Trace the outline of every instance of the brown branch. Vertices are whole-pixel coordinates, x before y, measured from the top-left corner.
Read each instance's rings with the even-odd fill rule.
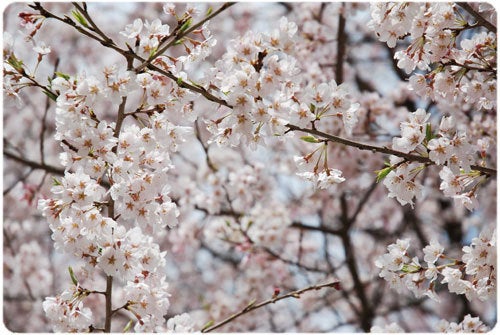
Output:
[[[44,159],[45,159],[44,151],[45,141],[44,139],[47,128],[46,121],[51,101],[50,97],[47,95],[45,104],[45,108],[43,116],[41,121],[40,140],[40,147],[39,145],[41,163],[43,164],[45,163]],[[55,61],[52,79],[55,79],[57,70],[60,60],[59,56]]]
[[[356,221],[357,217],[366,203],[367,203],[369,198],[375,190],[378,184],[375,180],[367,191],[363,196],[359,202],[353,214],[350,218],[351,221],[354,222]]]
[[[330,273],[328,269],[323,269],[303,264],[298,261],[294,261],[289,259],[284,258],[279,254],[271,249],[267,247],[257,247],[261,249],[269,255],[277,259],[286,264],[292,265],[304,270],[306,270],[310,272],[323,273]]]
[[[485,72],[489,72],[494,74],[496,78],[496,69],[492,68],[490,64],[487,65],[487,67],[478,67],[465,64],[462,64],[455,61],[457,60],[451,59],[446,59],[446,60],[439,63],[443,66],[456,66],[461,67],[469,71]]]
[[[497,29],[496,26],[491,23],[484,18],[481,14],[477,12],[466,2],[457,2],[455,3],[459,6],[472,16],[477,20],[477,24],[484,27],[490,31],[496,33],[497,33]]]
[[[105,294],[106,300],[105,313],[106,317],[105,318],[105,323],[104,332],[110,333],[111,331],[111,322],[113,313],[112,306],[111,296],[112,292],[113,277],[111,276],[107,276],[106,281],[106,290]]]
[[[34,170],[35,169],[30,169],[28,172],[21,176],[16,180],[8,187],[4,190],[3,191],[3,196],[5,197],[8,193],[12,191],[17,184],[21,182],[22,183],[29,177]]]
[[[359,315],[359,320],[362,328],[365,332],[369,332],[371,328],[374,315],[374,311],[372,305],[368,299],[363,284],[359,275],[358,267],[356,262],[355,249],[352,243],[351,238],[350,229],[355,221],[349,218],[348,215],[347,201],[343,193],[340,198],[341,202],[341,214],[340,219],[343,225],[343,233],[340,235],[345,255],[345,261],[353,282],[354,290],[360,302],[361,308]]]
[[[89,14],[86,5],[85,1],[83,9],[78,3],[74,2],[72,2],[73,6],[82,14],[90,25],[92,27],[87,27],[87,28],[96,33],[105,41],[113,43],[112,39],[111,39],[105,34],[100,29],[95,23],[92,18]]]
[[[3,154],[6,157],[17,162],[30,167],[34,169],[39,169],[51,173],[58,175],[64,175],[64,169],[55,167],[47,164],[44,164],[32,161],[15,155],[9,152],[4,150]]]
[[[340,282],[336,280],[325,284],[313,285],[299,290],[293,291],[287,294],[279,296],[263,301],[259,303],[255,303],[255,301],[250,302],[247,306],[240,311],[234,314],[222,321],[214,325],[209,326],[202,329],[201,332],[204,333],[210,332],[223,326],[227,324],[237,318],[252,311],[281,300],[293,297],[294,298],[299,299],[302,294],[308,291],[315,290],[319,290],[325,288],[332,287],[339,291],[340,287]]]
[[[340,235],[342,230],[338,229],[334,229],[323,226],[325,225],[315,226],[308,225],[298,222],[293,222],[290,227],[295,228],[302,230],[316,231],[328,234],[335,235]]]
[[[381,147],[369,144],[358,142],[322,132],[315,129],[311,129],[299,127],[291,124],[287,124],[286,127],[293,131],[300,131],[321,137],[330,142],[334,142],[368,151],[377,152],[400,157],[408,161],[418,162],[429,165],[435,165],[435,163],[427,157],[402,152],[385,147]],[[478,171],[486,175],[495,176],[497,172],[496,169],[475,165],[471,165],[471,169]]]
[[[345,5],[346,4],[342,3],[340,8],[338,20],[337,45],[337,58],[335,66],[335,81],[339,86],[343,81],[343,71],[344,59],[346,48],[346,42],[347,36],[345,32],[345,26],[346,22],[344,14],[345,9]]]
[[[111,48],[117,50],[124,51],[115,45],[113,41],[108,39],[108,40],[103,39],[100,37],[89,32],[76,24],[70,17],[66,16],[64,18],[56,15],[50,12],[43,7],[39,2],[35,2],[34,5],[27,5],[31,8],[38,11],[40,14],[46,18],[50,18],[55,19],[72,27],[82,34],[91,38],[99,42],[103,45]]]
[[[200,86],[191,84],[181,80],[169,71],[164,70],[152,64],[148,64],[148,68],[157,72],[171,79],[176,82],[179,87],[188,89],[192,91],[200,94],[210,101],[215,102],[221,105],[225,106],[229,108],[233,108],[233,106],[229,105],[226,101],[222,99],[217,97],[209,92],[204,88]],[[145,59],[133,53],[133,57],[141,61],[145,61]]]
[[[122,100],[119,106],[114,133],[114,137],[118,138],[120,133],[123,122],[126,116],[125,111],[125,107],[127,99],[127,97],[122,97]],[[118,146],[114,147],[117,148]]]

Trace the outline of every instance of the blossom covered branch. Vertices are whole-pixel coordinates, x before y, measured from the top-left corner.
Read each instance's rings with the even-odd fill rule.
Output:
[[[417,315],[422,322],[402,324],[408,331],[459,330],[486,331],[495,321],[488,311],[494,307],[496,288],[496,25],[494,8],[487,4],[422,3],[357,3],[218,5],[131,3],[119,8],[111,4],[39,3],[14,5],[7,10],[4,38],[4,177],[8,186],[4,191],[5,277],[6,325],[16,331],[105,332],[136,332],[246,331],[375,331],[403,330],[395,321],[406,315]],[[316,286],[332,276],[337,280]],[[29,312],[28,322],[18,320]]]

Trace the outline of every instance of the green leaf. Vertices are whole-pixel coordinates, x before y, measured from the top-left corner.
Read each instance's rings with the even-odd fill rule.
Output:
[[[78,281],[71,266],[69,266],[68,269],[70,276],[72,281],[75,286],[78,285]]]
[[[211,320],[209,321],[202,327],[201,332],[202,332],[206,329],[210,327],[215,323],[213,322],[215,321]]]
[[[206,14],[207,17],[212,13],[213,9],[211,6],[210,6],[207,11]]]
[[[58,179],[54,177],[52,178],[53,184],[53,186],[59,186],[63,185],[57,180]]]
[[[42,92],[48,97],[52,100],[55,101],[56,101],[58,96],[52,92],[51,91],[43,90]]]
[[[405,264],[402,269],[401,271],[405,273],[415,273],[421,270],[421,267],[416,265],[410,264]]]
[[[304,136],[300,137],[300,139],[306,142],[311,143],[318,143],[322,142],[313,136],[311,135],[307,135],[309,136]]]
[[[177,78],[177,83],[179,86],[183,84],[183,79],[180,77]]]
[[[158,50],[158,48],[156,47],[152,49],[149,54],[148,58],[151,60]]]
[[[175,41],[173,45],[179,45],[183,43],[184,41],[185,40],[181,38],[181,39]]]
[[[85,27],[88,27],[88,24],[86,20],[83,15],[79,12],[75,10],[73,10],[72,13],[72,15],[76,20],[78,22]]]
[[[375,172],[377,175],[376,182],[378,183],[386,177],[393,169],[392,165],[383,169],[375,171]]]
[[[64,78],[64,79],[68,80],[70,79],[70,75],[60,72],[57,72],[56,70],[55,75],[58,77]]]
[[[251,219],[248,223],[247,227],[246,228],[247,231],[254,223],[253,219],[252,221]]]
[[[21,73],[24,71],[23,68],[24,64],[23,64],[22,60],[17,59],[14,54],[12,54],[7,61],[9,65],[10,65],[17,71]]]
[[[432,127],[430,123],[427,123],[426,128],[426,136],[425,138],[427,142],[431,140],[434,137],[432,133]]]
[[[179,32],[184,32],[186,30],[191,26],[192,22],[192,18],[190,18],[185,22],[184,22],[179,30],[181,31]]]
[[[310,110],[313,114],[315,112],[316,108],[316,106],[315,105],[311,103],[309,107]]]
[[[133,323],[134,323],[133,320],[129,320],[129,321],[123,329],[122,332],[125,333],[129,332],[132,327]]]

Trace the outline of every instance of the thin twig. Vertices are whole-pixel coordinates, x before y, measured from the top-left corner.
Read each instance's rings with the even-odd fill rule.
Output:
[[[367,191],[359,202],[353,214],[350,218],[351,221],[356,221],[358,215],[361,211],[364,206],[368,201],[369,198],[376,188],[378,184],[375,180]]]
[[[44,140],[46,130],[47,128],[46,121],[51,101],[50,97],[47,95],[46,99],[45,108],[41,123],[40,140],[40,148],[39,146],[41,163],[44,164],[45,162],[44,148],[45,142],[45,138]],[[55,62],[54,67],[52,79],[55,79],[57,70],[59,64],[60,58],[58,57]]]
[[[234,314],[222,321],[214,325],[205,328],[200,331],[203,333],[210,332],[221,327],[226,324],[243,315],[267,305],[271,304],[284,299],[290,298],[294,298],[299,299],[302,294],[308,291],[315,290],[319,290],[323,288],[327,288],[332,287],[339,291],[340,287],[340,282],[337,280],[324,284],[314,285],[279,296],[277,296],[259,303],[255,303],[255,301],[250,302],[247,306],[240,311]]]
[[[19,182],[24,182],[34,170],[33,168],[26,173],[18,179],[14,181],[11,185],[4,190],[3,189],[3,194],[4,198]]]
[[[260,247],[261,249],[271,256],[283,262],[283,263],[295,266],[301,269],[306,270],[310,272],[323,273],[329,273],[329,269],[322,269],[315,267],[309,266],[299,262],[284,258],[278,253],[267,247]]]
[[[317,231],[328,234],[334,235],[338,235],[342,234],[340,229],[335,229],[327,227],[323,226],[325,225],[315,226],[307,225],[300,222],[293,222],[290,226],[290,227],[300,229],[302,230]]]
[[[112,43],[113,41],[105,34],[100,29],[95,23],[92,18],[89,14],[85,3],[84,4],[85,9],[84,7],[83,9],[77,2],[72,2],[73,6],[77,8],[79,12],[83,15],[92,28],[88,28],[90,29],[96,33],[104,40]]]

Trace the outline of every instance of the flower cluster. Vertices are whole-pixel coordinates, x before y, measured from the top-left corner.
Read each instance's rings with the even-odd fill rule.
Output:
[[[189,333],[194,332],[194,326],[193,321],[188,313],[183,313],[183,314],[177,315],[171,318],[167,321],[167,332],[170,333]]]
[[[460,323],[450,322],[446,320],[440,320],[435,326],[435,330],[433,331],[444,333],[485,333],[489,331],[489,328],[477,317],[473,317],[468,313]],[[404,329],[401,328],[397,323],[393,322],[393,323],[386,325],[382,327],[378,326],[373,326],[370,331],[372,333],[404,333]]]
[[[137,276],[133,281],[129,281],[124,288],[124,295],[127,300],[126,309],[132,313],[137,320],[134,330],[141,333],[148,332],[157,332],[164,331],[165,322],[164,317],[167,313],[170,305],[168,287],[165,277],[156,271],[152,272],[144,271],[141,275]],[[143,258],[146,262],[146,264],[150,262],[154,264],[155,260],[148,255]]]
[[[234,107],[232,111],[223,110],[226,114],[216,120],[212,120],[212,124],[209,128],[213,136],[212,141],[222,144],[236,145],[240,143],[253,145],[262,144],[264,139],[275,134],[281,134],[285,132],[289,113],[294,110],[298,113],[304,109],[296,106],[292,108],[295,103],[292,99],[293,94],[298,89],[297,76],[299,70],[295,59],[288,54],[294,44],[294,38],[297,28],[295,24],[282,18],[280,22],[280,28],[270,35],[256,34],[250,31],[242,37],[229,43],[228,50],[216,64],[214,69],[203,78],[207,87],[217,87],[225,94],[220,97]],[[311,118],[306,109],[304,117]]]
[[[384,327],[379,326],[375,326],[371,327],[370,332],[371,333],[404,333],[404,329],[401,328],[397,323],[393,322],[393,323],[383,326]]]
[[[171,98],[177,102],[170,104],[161,99],[171,93],[165,87],[163,78],[145,73],[137,75],[130,71],[121,71],[113,66],[104,69],[102,78],[88,76],[72,77],[62,74],[53,80],[50,87],[57,95],[56,122],[56,139],[60,141],[65,151],[60,157],[68,172],[52,189],[53,198],[40,200],[39,207],[49,221],[56,248],[84,260],[89,271],[99,267],[106,275],[128,283],[123,289],[127,300],[127,308],[137,319],[136,327],[138,331],[161,329],[169,306],[167,284],[164,277],[155,274],[165,267],[164,253],[148,234],[159,234],[167,226],[172,227],[177,225],[178,210],[168,195],[170,189],[167,182],[167,173],[172,167],[170,156],[191,132],[191,128],[172,124],[167,113],[159,113],[168,107],[169,111],[185,104],[172,93]],[[122,104],[133,92],[142,93],[143,107],[154,106],[142,128],[132,124],[123,125],[100,120],[100,111],[107,100],[116,105]],[[144,25],[149,34],[141,40],[151,46],[168,35],[168,27],[156,20]],[[126,31],[139,33],[142,28],[141,21],[135,21],[134,26],[127,27]],[[68,327],[83,330],[73,326],[71,319],[59,320],[61,326],[65,321]],[[109,192],[103,187],[104,183],[108,184]],[[177,89],[176,95],[183,95]],[[110,205],[114,213],[111,217]]]
[[[418,199],[422,197],[423,189],[422,185],[415,179],[420,171],[422,171],[423,166],[421,164],[413,162],[407,162],[400,158],[395,156],[391,156],[389,169],[390,171],[386,176],[383,182],[389,192],[388,196],[391,198],[396,198],[398,202],[402,205],[410,204],[413,208],[413,199],[416,198]]]
[[[464,253],[461,260],[449,258],[444,253],[444,247],[435,239],[423,249],[425,266],[421,265],[418,257],[411,257],[408,251],[410,244],[410,239],[399,240],[394,244],[387,246],[389,252],[380,256],[374,264],[381,269],[379,276],[389,282],[390,286],[401,293],[406,286],[417,298],[426,295],[434,300],[440,301],[434,290],[438,275],[442,276],[441,283],[447,283],[450,293],[463,294],[470,300],[477,299],[484,301],[494,297],[496,288],[496,243],[495,232],[491,233],[485,230],[478,237],[473,239],[471,245],[463,248]],[[445,260],[446,263],[438,264],[438,260]]]
[[[205,77],[206,87],[219,87],[224,94],[220,96],[233,108],[232,112],[222,107],[223,116],[213,121],[209,128],[213,136],[212,141],[222,144],[236,145],[240,143],[249,144],[254,147],[258,144],[264,144],[267,138],[285,133],[288,124],[303,126],[327,116],[334,116],[342,119],[346,132],[350,134],[357,119],[356,111],[360,105],[353,102],[348,89],[345,84],[339,85],[334,81],[319,84],[311,83],[301,92],[300,85],[302,80],[296,58],[292,56],[292,49],[296,39],[297,25],[282,17],[279,29],[268,35],[249,32],[239,39],[231,41],[227,52],[216,64],[216,68]]]
[[[83,300],[87,295],[79,286],[74,286],[55,297],[47,297],[43,303],[43,308],[47,316],[51,321],[54,331],[59,332],[87,332],[93,321],[93,315],[91,309],[83,306]]]
[[[410,73],[417,67],[423,71],[433,70],[427,74],[415,74],[410,77],[410,84],[419,95],[430,98],[435,101],[444,100],[450,103],[459,103],[464,102],[479,109],[491,110],[496,107],[496,55],[495,46],[496,40],[494,31],[477,33],[470,38],[461,37],[459,33],[473,26],[468,23],[465,14],[459,10],[459,5],[448,3],[412,3],[408,4],[386,3],[372,4],[370,27],[374,29],[381,41],[386,42],[389,47],[395,47],[397,41],[409,35],[411,39],[411,45],[404,50],[397,51],[395,55],[399,67]],[[489,11],[488,6],[483,6],[482,11]]]
[[[474,154],[477,147],[481,153],[485,151],[489,142],[485,143],[483,148],[473,146],[468,137],[465,130],[459,130],[453,116],[443,117],[437,132],[433,132],[431,122],[427,122],[431,115],[421,108],[410,114],[409,120],[401,123],[401,137],[394,137],[392,148],[403,153],[412,153],[429,158],[434,164],[443,166],[439,174],[442,181],[440,188],[446,196],[451,197],[456,201],[461,203],[471,211],[477,206],[475,191],[482,178],[479,172],[471,170],[471,166],[474,162]],[[416,176],[424,169],[425,165],[407,161],[395,156],[391,156],[390,166],[381,172],[387,172],[384,183],[389,191],[389,197],[395,197],[403,205],[409,203],[413,206],[413,198],[422,196],[422,186],[416,182]]]
[[[327,150],[326,145],[322,145],[318,149],[305,156],[295,156],[294,159],[300,171],[296,174],[304,179],[312,182],[317,189],[325,189],[329,188],[335,184],[341,183],[346,180],[342,175],[341,171],[337,169],[329,168],[327,162],[326,150]],[[321,150],[316,162],[316,165],[312,164],[314,162],[313,158],[318,150],[319,149]],[[324,163],[320,171],[320,161],[322,156],[324,156]]]
[[[133,23],[126,26],[124,31],[119,32],[128,39],[135,39],[137,47],[136,53],[144,57],[149,57],[156,51],[161,41],[169,35],[170,27],[166,24],[162,24],[161,19],[156,19],[151,22],[146,21],[144,22],[138,18]]]
[[[461,322],[457,324],[456,322],[450,322],[446,320],[442,320],[438,323],[436,327],[436,331],[443,333],[487,333],[490,329],[477,317],[473,317],[468,313]]]

